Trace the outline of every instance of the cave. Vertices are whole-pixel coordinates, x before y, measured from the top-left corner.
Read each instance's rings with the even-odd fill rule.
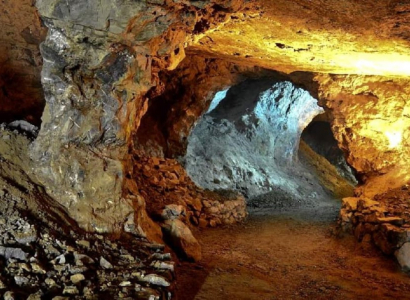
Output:
[[[410,70],[409,2],[405,1],[364,1],[166,0],[101,0],[6,0],[2,2],[0,42],[0,298],[9,299],[408,299],[410,262],[409,160]]]

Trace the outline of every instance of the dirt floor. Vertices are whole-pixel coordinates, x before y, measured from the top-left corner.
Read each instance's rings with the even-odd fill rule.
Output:
[[[393,258],[385,256],[369,244],[358,244],[352,236],[340,237],[335,229],[338,208],[339,204],[333,200],[313,208],[305,209],[301,208],[283,211],[252,211],[247,223],[229,227],[204,230],[198,234],[203,248],[203,261],[198,264],[183,263],[179,268],[177,297],[181,300],[256,299],[393,299],[410,299],[410,277],[401,272]]]

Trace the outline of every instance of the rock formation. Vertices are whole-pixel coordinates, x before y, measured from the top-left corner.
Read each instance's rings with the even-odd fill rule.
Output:
[[[262,164],[257,161],[247,166],[239,148],[236,156],[243,166],[235,176],[244,175],[236,188],[250,195],[256,193],[255,186],[268,190],[265,181],[281,186],[279,178],[286,179],[292,191],[296,189],[286,172],[278,175],[277,166],[284,170],[295,160],[301,131],[322,107],[338,145],[357,174],[360,183],[355,196],[381,202],[390,190],[400,190],[410,179],[407,167],[409,160],[409,101],[410,39],[407,21],[410,5],[402,1],[344,1],[192,0],[102,0],[36,0],[36,8],[27,0],[6,1],[2,2],[1,26],[6,29],[0,33],[0,121],[7,122],[23,119],[41,127],[38,133],[32,129],[27,139],[8,129],[0,142],[1,180],[7,193],[19,194],[28,203],[26,209],[41,219],[59,220],[63,225],[81,231],[120,236],[124,231],[138,238],[162,241],[161,226],[175,228],[172,221],[165,222],[158,217],[167,204],[181,204],[186,211],[183,230],[188,237],[193,225],[210,226],[242,220],[246,215],[244,198],[234,193],[219,193],[203,190],[192,182],[176,159],[186,154],[190,132],[208,109],[215,94],[228,88],[225,108],[223,103],[209,114],[218,121],[212,124],[209,116],[204,116],[193,133],[212,129],[216,136],[211,144],[230,137],[228,131],[242,135],[249,153],[252,143],[258,144],[258,155],[269,157],[274,169],[256,169]],[[260,90],[258,103],[242,102],[240,115],[233,114],[234,93],[256,97],[242,88],[257,78],[260,86],[266,83],[263,78],[275,78]],[[224,173],[208,174],[204,180],[207,187],[233,188],[226,173],[234,173],[232,168]],[[407,256],[408,248],[395,245],[400,262]],[[0,249],[1,255],[10,258],[21,251]],[[156,284],[163,280],[148,275],[145,281]],[[192,154],[201,150],[188,148],[188,156],[193,163]],[[286,93],[290,101],[275,101]],[[312,151],[302,143],[304,154]],[[12,130],[27,130],[20,124]],[[222,154],[211,159],[229,159]],[[72,280],[82,282],[78,276]],[[236,147],[238,140],[230,145]]]
[[[198,184],[206,188],[218,189],[241,190],[247,197],[252,197],[268,192],[275,186],[290,190],[294,194],[298,194],[296,182],[291,180],[291,174],[300,173],[302,169],[297,167],[299,143],[303,129],[310,123],[315,116],[323,112],[309,93],[295,87],[289,82],[276,82],[272,79],[261,79],[253,81],[248,81],[233,87],[229,90],[226,96],[215,109],[205,115],[193,131],[188,140],[187,154],[184,160],[185,167],[189,175]],[[308,193],[304,191],[303,196],[299,193],[298,197],[306,197]]]

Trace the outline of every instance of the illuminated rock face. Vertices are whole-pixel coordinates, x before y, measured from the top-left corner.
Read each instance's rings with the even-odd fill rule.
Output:
[[[336,1],[291,1],[283,0],[275,1],[255,1],[254,7],[247,11],[240,11],[235,14],[230,22],[222,24],[215,30],[207,32],[193,44],[193,51],[208,52],[216,56],[224,56],[240,61],[286,72],[303,71],[339,74],[394,75],[410,75],[409,39],[408,26],[409,4],[397,1],[385,2],[377,2],[370,0],[356,1],[352,0]]]
[[[303,130],[315,116],[324,111],[317,104],[317,100],[311,97],[308,92],[294,86],[289,82],[278,82],[273,79],[261,79],[254,81],[247,81],[230,89],[227,93],[226,98],[221,101],[217,107],[202,118],[189,136],[187,154],[184,161],[188,173],[195,182],[201,186],[211,189],[221,189],[238,190],[251,198],[258,195],[266,193],[276,187],[286,190],[298,197],[302,197],[297,181],[292,179],[292,175],[303,172],[303,168],[298,165],[298,153],[300,136]],[[306,197],[310,197],[309,192],[304,191]]]
[[[319,97],[323,100],[323,104],[330,110],[332,118],[332,127],[335,137],[339,141],[339,145],[346,153],[348,162],[355,168],[368,188],[359,192],[371,197],[386,190],[390,187],[398,187],[410,179],[403,167],[407,164],[409,157],[410,122],[408,118],[410,109],[409,95],[410,91],[407,79],[393,78],[353,76],[333,76],[323,75],[318,78],[320,88]]]
[[[202,22],[209,24],[223,22],[227,17],[227,11],[239,8],[241,1],[233,1],[227,4],[219,1],[208,1],[165,4],[161,1],[81,1],[41,0],[35,3],[48,29],[48,35],[41,48],[44,60],[42,80],[46,101],[40,133],[32,147],[31,156],[34,161],[38,162],[34,171],[46,190],[58,203],[84,230],[102,232],[122,231],[122,224],[134,214],[134,220],[142,229],[142,234],[156,236],[158,232],[145,217],[143,199],[138,198],[138,189],[131,177],[133,165],[128,152],[132,145],[132,135],[136,130],[147,107],[146,92],[156,87],[161,90],[158,74],[159,70],[174,69],[185,56],[184,45],[192,33],[200,30]]]
[[[43,122],[39,136],[32,146],[31,157],[37,163],[34,171],[48,192],[85,230],[106,232],[119,231],[125,219],[136,210],[143,210],[143,199],[138,198],[138,188],[131,176],[133,169],[131,153],[136,147],[159,156],[175,157],[184,153],[189,132],[200,115],[206,111],[214,94],[249,77],[258,78],[257,73],[270,73],[261,67],[285,72],[304,71],[310,73],[290,74],[287,79],[301,84],[327,108],[335,135],[349,162],[360,173],[367,186],[358,193],[376,194],[390,185],[399,185],[407,179],[403,166],[408,162],[408,85],[406,79],[396,79],[394,75],[409,75],[409,32],[405,21],[409,10],[406,4],[395,2],[346,0],[342,1],[225,1],[219,0],[197,1],[76,1],[38,0],[37,7],[49,31],[42,49],[44,64],[42,79],[47,104],[43,114]],[[137,212],[134,219],[142,225],[145,215]],[[1,108],[10,107],[10,101],[1,97]],[[317,73],[354,74],[350,76],[317,75]],[[20,39],[17,48],[25,49]],[[295,141],[289,148],[294,152]],[[37,19],[34,30],[40,27]],[[31,72],[40,65],[36,62]],[[15,8],[9,0],[7,6]]]

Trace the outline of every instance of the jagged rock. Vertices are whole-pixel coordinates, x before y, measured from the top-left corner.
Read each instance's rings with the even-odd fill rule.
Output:
[[[4,296],[4,300],[15,300],[15,296],[13,292],[11,291],[7,291],[6,293],[5,291],[3,298]]]
[[[131,286],[132,285],[130,281],[124,281],[120,283],[119,286],[124,287]]]
[[[68,295],[77,295],[79,292],[77,287],[75,286],[65,286],[63,292],[63,294]]]
[[[7,288],[7,287],[1,279],[0,280],[0,290],[2,290],[6,288]]]
[[[74,252],[74,255],[75,263],[77,266],[81,266],[85,264],[88,265],[93,264],[95,263],[94,259],[86,255],[77,253],[78,252]]]
[[[294,174],[303,173],[315,183],[314,177],[297,161],[300,137],[304,128],[317,115],[323,112],[322,108],[318,106],[317,101],[307,92],[295,86],[289,82],[281,82],[275,78],[258,80],[249,80],[230,88],[226,95],[215,108],[202,117],[189,136],[187,150],[183,163],[189,175],[199,186],[213,190],[231,190],[240,192],[251,198],[267,193],[280,188],[290,193],[293,197],[301,200],[308,201],[306,196],[315,193],[326,193],[320,185],[302,187],[300,184],[294,184]],[[219,211],[219,207],[210,207],[207,213],[212,214]]]
[[[366,198],[363,197],[359,199],[357,203],[357,207],[361,210],[372,208],[376,206],[380,206],[380,203],[376,201]]]
[[[83,274],[76,274],[71,276],[70,275],[70,279],[72,283],[76,284],[84,280],[85,280],[85,278]]]
[[[104,257],[100,257],[100,261],[99,262],[101,267],[105,269],[112,269],[113,267],[111,263],[107,261]]]
[[[88,267],[86,266],[75,266],[69,265],[68,268],[69,273],[72,274],[77,274],[86,272],[88,269]]]
[[[154,285],[162,286],[166,287],[170,285],[170,283],[164,278],[155,274],[150,274],[143,277],[139,279],[144,282],[147,282]]]
[[[6,259],[13,258],[18,259],[23,261],[27,261],[28,257],[28,254],[23,251],[23,250],[19,248],[15,248],[0,246],[0,256],[2,256],[6,258]]]
[[[46,272],[41,266],[36,263],[32,263],[31,266],[33,273],[40,274],[46,274]]]
[[[41,300],[42,298],[43,293],[41,291],[41,290],[37,292],[29,295],[27,299],[28,300]]]
[[[15,276],[14,279],[15,283],[19,286],[25,286],[29,284],[29,279],[27,277],[19,276]]]
[[[154,253],[153,255],[152,253],[151,259],[167,260],[171,260],[171,254],[169,253],[164,253],[166,254],[160,253]]]
[[[22,233],[21,231],[20,231],[13,233],[13,236],[18,243],[23,244],[28,244],[32,242],[36,241],[37,238],[35,229],[30,227],[23,229]]]
[[[154,261],[151,264],[151,266],[157,269],[168,270],[174,272],[174,264],[172,262]]]
[[[166,220],[162,227],[164,231],[165,238],[169,240],[170,243],[178,253],[187,258],[191,260],[198,261],[202,258],[201,250],[201,246],[192,234],[189,228],[181,221],[177,219],[173,220]]]
[[[342,199],[342,207],[349,211],[356,211],[357,209],[357,204],[359,200],[359,198],[351,197],[347,197]]]
[[[377,220],[377,222],[382,223],[391,223],[391,224],[399,226],[404,224],[404,219],[399,217],[378,217]]]
[[[165,220],[171,220],[178,219],[181,217],[186,215],[186,213],[185,208],[181,205],[169,204],[171,205],[166,205],[164,209],[162,210],[161,217]]]
[[[53,261],[53,262],[58,264],[63,265],[66,263],[66,259],[64,254],[59,255],[61,256],[56,257]]]
[[[18,120],[10,123],[7,125],[12,129],[16,129],[21,130],[24,132],[28,133],[33,136],[37,136],[38,131],[38,127],[35,126],[24,120]]]
[[[53,287],[56,286],[56,282],[52,279],[51,278],[47,278],[46,277],[45,282],[49,287]]]
[[[90,242],[86,240],[79,240],[81,241],[76,241],[77,244],[82,246],[87,249],[91,248],[90,247]]]

